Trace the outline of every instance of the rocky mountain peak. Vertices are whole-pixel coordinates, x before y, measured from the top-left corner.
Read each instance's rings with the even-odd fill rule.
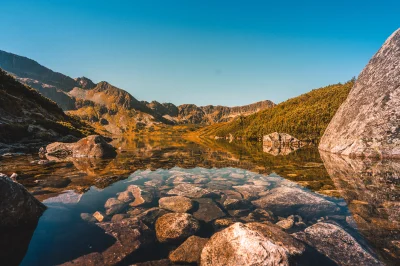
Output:
[[[80,85],[78,86],[84,89],[91,89],[95,87],[96,85],[93,81],[88,78],[87,78],[83,76],[81,77],[79,77],[74,80]]]

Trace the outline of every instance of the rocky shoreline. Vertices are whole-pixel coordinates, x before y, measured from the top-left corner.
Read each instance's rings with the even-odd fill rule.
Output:
[[[140,171],[133,174],[125,181],[125,190],[119,192],[104,203],[104,208],[92,213],[82,213],[81,218],[89,223],[94,223],[115,238],[116,242],[104,251],[87,254],[63,265],[114,265],[118,264],[147,265],[164,265],[187,264],[210,265],[293,265],[303,262],[317,261],[326,265],[383,265],[376,257],[352,236],[351,228],[340,211],[341,206],[328,198],[302,189],[294,183],[275,176],[265,176],[237,169],[227,169],[209,170],[200,168],[195,172],[178,168],[172,170]],[[140,256],[151,252],[158,249],[159,255],[147,256]]]

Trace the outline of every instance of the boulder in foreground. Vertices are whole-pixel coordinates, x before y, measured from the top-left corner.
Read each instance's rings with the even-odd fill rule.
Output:
[[[21,184],[15,182],[11,179],[4,175],[0,175],[0,227],[15,227],[23,225],[36,225],[37,221],[44,211],[46,207],[29,193]]]
[[[329,152],[354,157],[370,157],[393,158],[400,158],[400,126],[399,122],[400,114],[400,63],[400,28],[396,32],[391,35],[381,48],[370,61],[361,73],[349,94],[346,100],[340,107],[329,124],[320,142],[319,149]]]
[[[92,135],[82,139],[75,143],[69,143],[55,142],[50,144],[46,147],[47,155],[53,157],[61,158],[72,157],[77,157],[100,158],[112,158],[116,156],[116,152],[114,147],[106,142],[106,141],[102,136],[96,135]]]
[[[289,265],[289,253],[282,247],[273,243],[272,240],[256,231],[250,229],[241,223],[235,223],[229,227],[213,235],[202,250],[201,257],[201,266],[221,266],[240,265],[244,266],[251,265]]]

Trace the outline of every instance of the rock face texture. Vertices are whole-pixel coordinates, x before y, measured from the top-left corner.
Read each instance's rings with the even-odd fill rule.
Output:
[[[263,197],[252,202],[256,207],[271,210],[275,214],[284,215],[296,213],[304,217],[310,217],[335,213],[339,208],[333,203],[316,194],[307,192],[299,188],[283,187],[279,187],[271,190]]]
[[[92,135],[82,139],[75,143],[65,143],[57,142],[49,144],[46,148],[47,155],[53,157],[61,157],[63,158],[71,156],[72,157],[78,157],[101,158],[111,158],[116,156],[116,152],[114,147],[106,142],[102,136],[96,135]]]
[[[206,266],[211,265],[215,266],[244,265],[289,265],[289,255],[283,247],[274,244],[272,240],[256,231],[250,229],[241,223],[235,223],[229,227],[213,235],[203,249],[201,256],[201,265]]]
[[[201,253],[203,248],[209,239],[205,238],[201,238],[196,236],[191,236],[181,245],[175,250],[169,254],[169,258],[172,262],[177,263],[197,263],[199,262]]]
[[[200,225],[198,221],[191,215],[186,213],[169,213],[160,217],[156,222],[156,235],[158,240],[162,243],[170,242],[173,243],[179,243],[184,241],[188,237],[193,235],[200,229]]]
[[[175,212],[179,212],[184,213],[190,211],[193,207],[193,201],[188,198],[180,196],[173,196],[171,197],[166,197],[162,198],[159,200],[159,204],[160,208],[162,208]]]
[[[325,223],[317,223],[305,229],[306,231],[295,234],[295,236],[310,245],[314,247],[321,253],[325,255],[340,265],[382,265],[357,243],[355,239],[340,227],[333,224]]]
[[[14,227],[24,225],[35,225],[42,214],[46,208],[45,206],[36,199],[21,185],[11,180],[9,177],[2,175],[0,178],[0,227]]]
[[[333,153],[357,157],[365,157],[400,158],[400,63],[400,29],[391,35],[381,48],[374,56],[361,73],[358,78],[348,97],[338,110],[328,126],[320,142],[319,149]]]

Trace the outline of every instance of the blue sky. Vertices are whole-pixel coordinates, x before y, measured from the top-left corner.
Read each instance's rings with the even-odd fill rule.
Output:
[[[269,99],[277,103],[319,87],[339,82],[344,82],[357,75],[390,34],[400,26],[399,19],[400,1],[344,0],[327,1],[295,0],[278,1],[156,0],[130,1],[80,1],[70,0],[36,1],[0,0],[1,11],[0,22],[0,49],[31,58],[52,69],[73,77],[86,76],[97,82],[104,80],[128,91],[140,100],[156,100],[162,102],[205,104],[242,105],[265,99]]]

